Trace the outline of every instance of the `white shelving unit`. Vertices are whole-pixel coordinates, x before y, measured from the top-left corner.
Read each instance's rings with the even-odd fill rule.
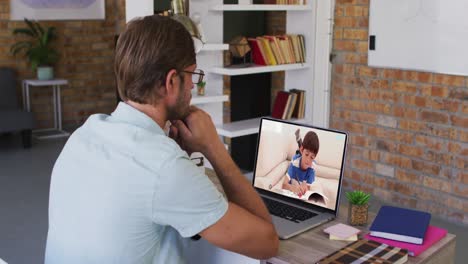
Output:
[[[212,68],[207,71],[212,73],[231,76],[252,74],[269,72],[284,71],[295,70],[299,70],[309,68],[309,64],[305,63],[306,64],[284,64],[280,65],[268,66],[255,65],[250,67],[240,68],[217,67]]]
[[[305,5],[244,5],[226,4],[214,5],[209,9],[214,13],[245,11],[286,11],[286,34],[301,34],[305,36],[306,64],[289,64],[270,66],[256,66],[245,68],[212,67],[207,71],[213,74],[232,76],[280,71],[285,71],[285,91],[293,88],[305,90],[305,118],[298,121],[328,128],[329,112],[329,92],[331,65],[329,61],[329,54],[331,49],[332,37],[333,0],[311,0]],[[217,125],[218,134],[231,138],[258,133],[259,117],[230,123]]]
[[[255,134],[259,132],[259,126],[261,118],[255,118],[251,119],[248,119],[240,121],[228,123],[221,125],[217,126],[217,131],[219,135],[232,138],[248,135]],[[304,123],[308,121],[304,119],[293,119],[289,121]]]
[[[261,4],[243,5],[231,4],[227,4],[225,5],[219,5],[215,6],[210,10],[217,11],[302,11],[311,10],[311,7],[308,5],[265,5]]]
[[[208,43],[204,44],[201,50],[201,52],[210,51],[219,51],[228,50],[229,48],[229,44],[221,44]]]
[[[197,95],[196,92],[196,87],[192,93],[192,95],[191,104],[196,105],[213,103],[217,103],[224,102],[229,100],[229,95],[217,94],[213,92],[208,92],[204,95]]]

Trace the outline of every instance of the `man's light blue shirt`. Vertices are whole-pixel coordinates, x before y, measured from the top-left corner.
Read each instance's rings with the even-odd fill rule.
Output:
[[[49,227],[45,260],[45,264],[82,263],[185,263],[184,249],[188,238],[197,234],[218,221],[227,212],[227,202],[203,172],[190,161],[187,155],[152,119],[125,103],[120,103],[117,108],[111,115],[97,114],[90,116],[83,126],[76,130],[69,139],[56,162],[52,174],[50,190],[49,213]]]

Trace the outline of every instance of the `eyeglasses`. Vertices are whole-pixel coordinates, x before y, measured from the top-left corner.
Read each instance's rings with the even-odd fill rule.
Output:
[[[192,75],[192,83],[196,85],[202,82],[205,74],[204,75],[204,71],[200,69],[197,69],[192,72],[193,71],[181,71],[187,73],[191,73]]]

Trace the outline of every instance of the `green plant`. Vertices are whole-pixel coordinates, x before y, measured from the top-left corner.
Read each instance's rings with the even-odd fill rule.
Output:
[[[350,192],[346,192],[346,196],[348,200],[351,204],[358,205],[363,205],[367,204],[371,196],[368,194],[362,191],[358,190]]]
[[[28,28],[18,28],[13,30],[13,35],[22,35],[27,36],[30,40],[21,40],[12,45],[10,51],[14,56],[20,53],[24,53],[24,56],[28,58],[32,68],[34,71],[39,66],[52,66],[58,59],[59,55],[55,49],[49,45],[56,37],[55,27],[48,27],[44,29],[37,21],[32,21],[25,18],[24,20]]]
[[[200,87],[205,87],[206,83],[205,81],[202,81],[198,83],[197,86]]]

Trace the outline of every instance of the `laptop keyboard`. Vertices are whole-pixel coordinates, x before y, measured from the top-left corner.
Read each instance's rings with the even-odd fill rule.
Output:
[[[262,197],[268,209],[271,214],[285,219],[291,221],[298,223],[302,221],[304,221],[313,217],[317,215],[317,214],[292,206],[282,203],[263,197]]]

